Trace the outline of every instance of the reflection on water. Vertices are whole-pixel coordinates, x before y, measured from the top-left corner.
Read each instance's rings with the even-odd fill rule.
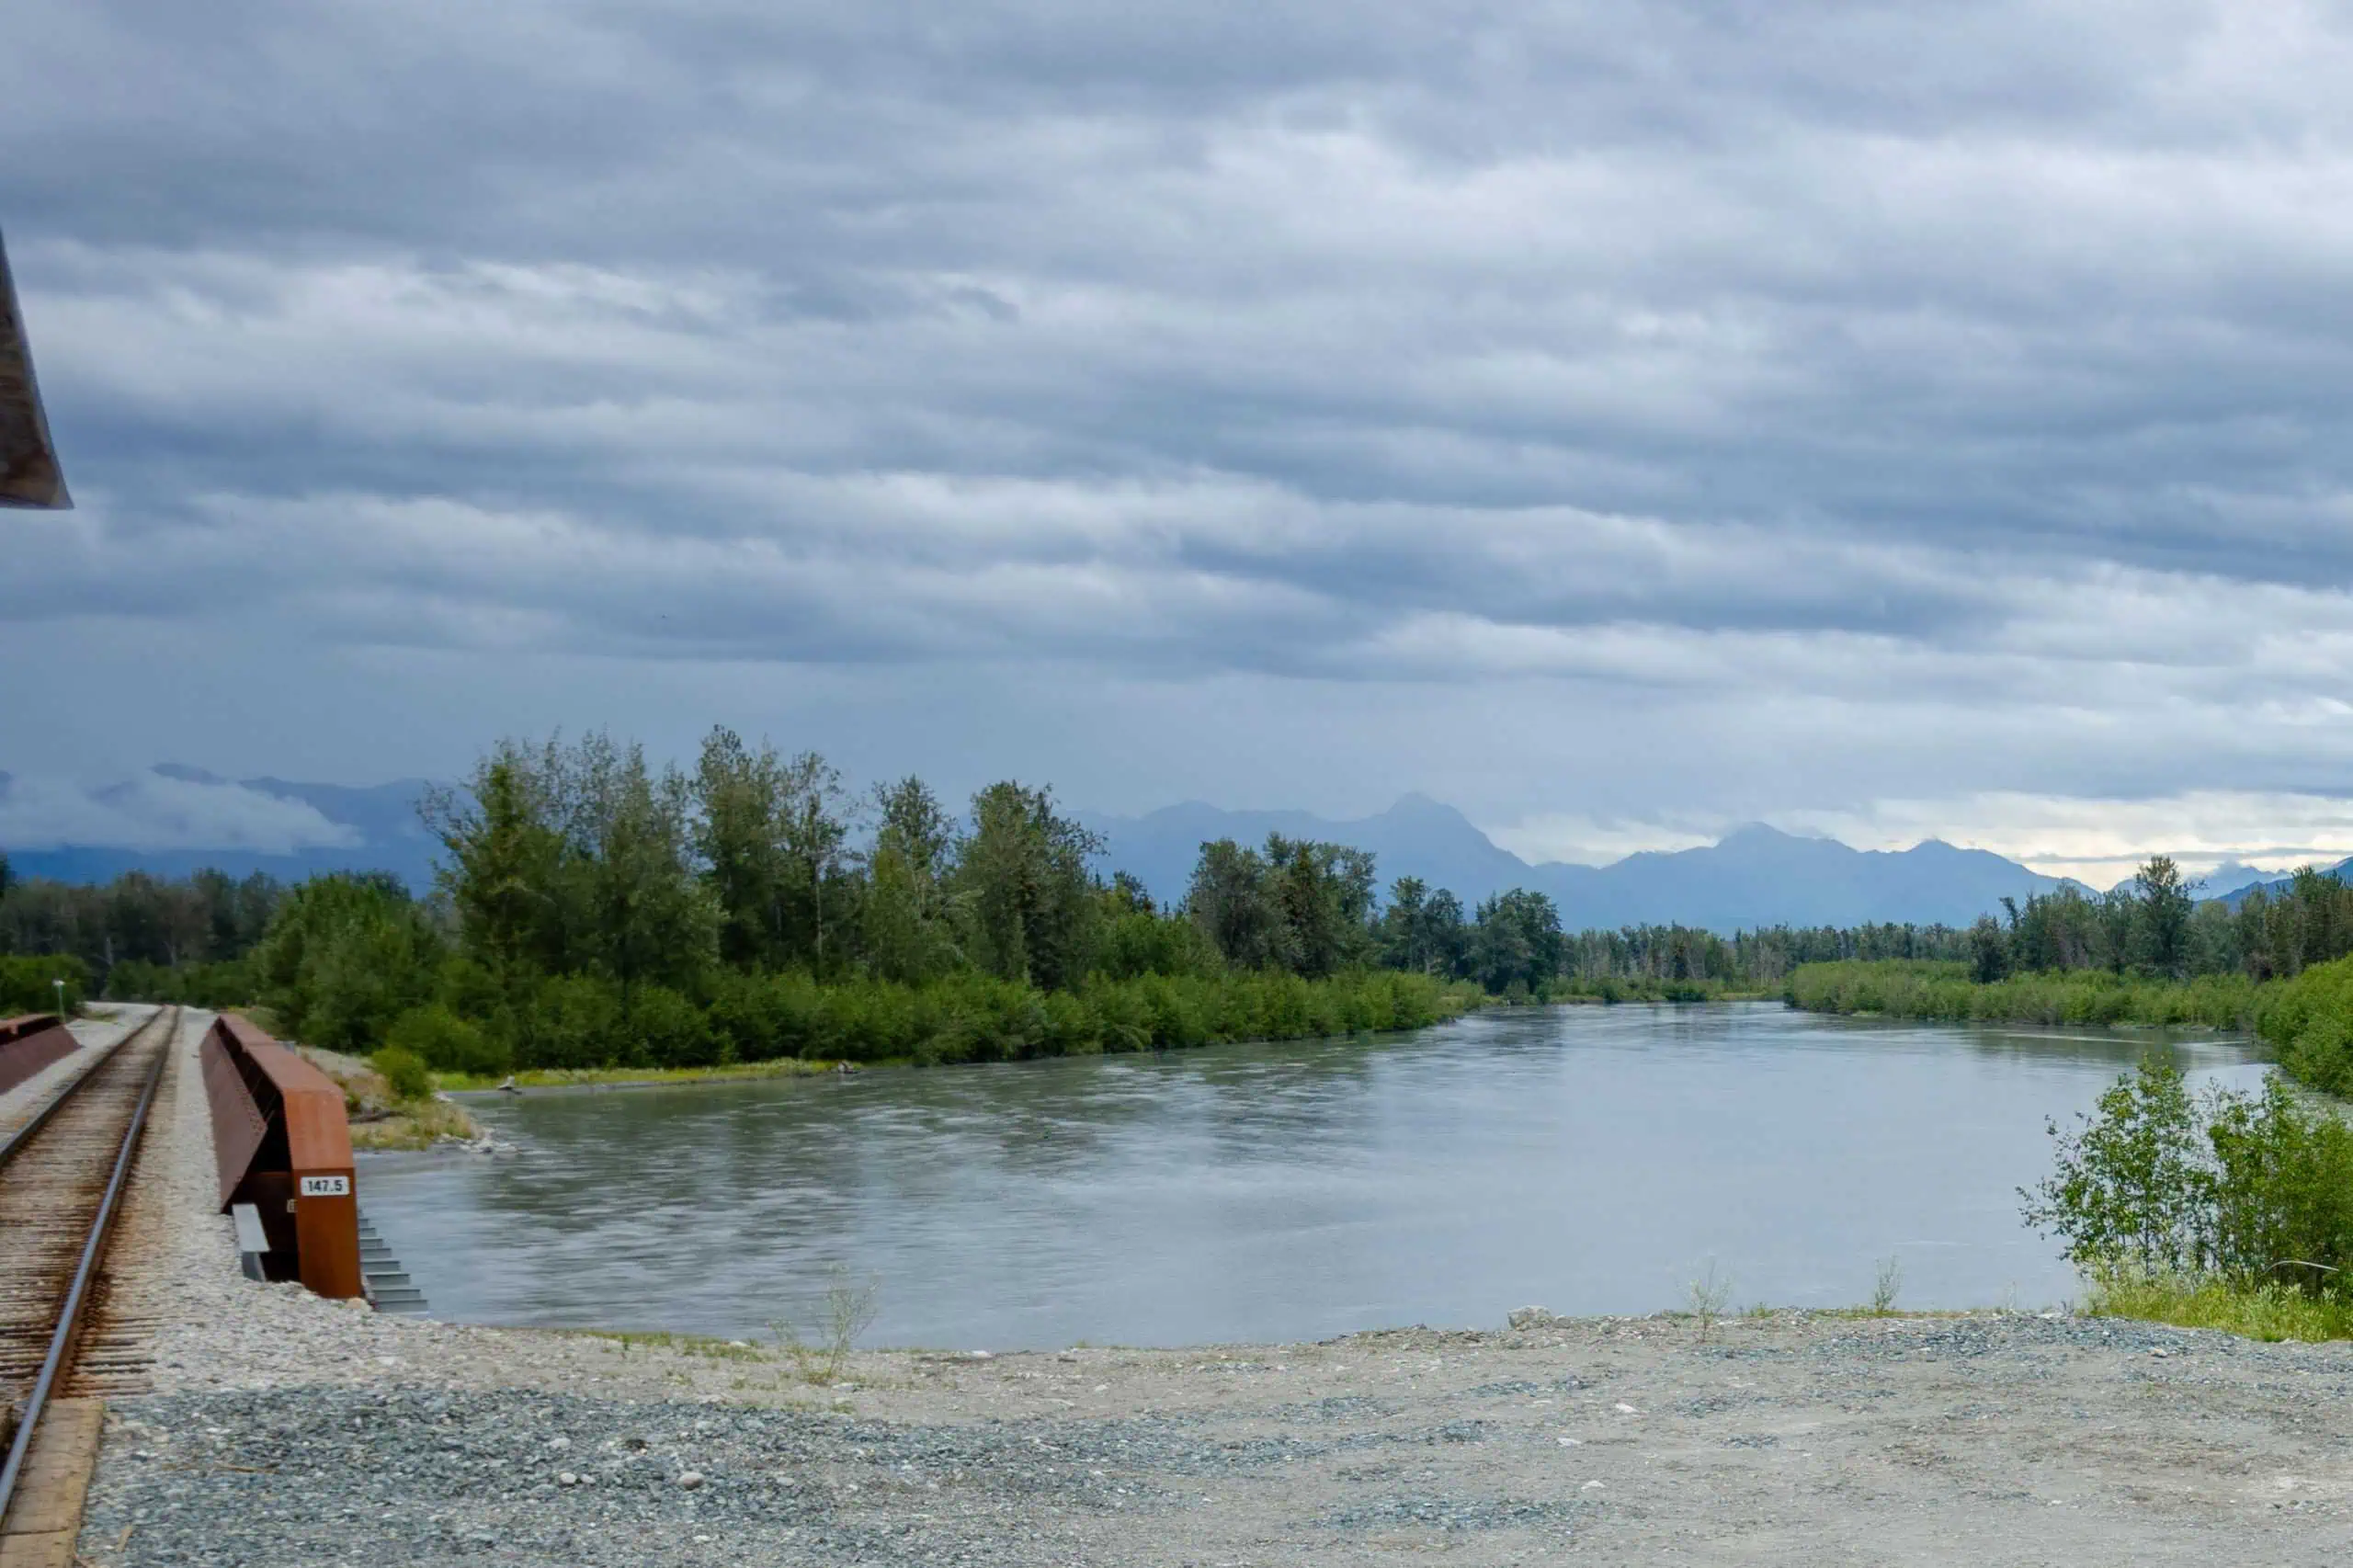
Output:
[[[2047,1168],[2046,1118],[2070,1116],[2155,1042],[2189,1067],[2245,1085],[2262,1073],[2242,1042],[2107,1032],[1866,1024],[1756,1006],[1576,1007],[1480,1016],[1412,1037],[623,1093],[543,1093],[474,1108],[523,1153],[511,1158],[446,1155],[371,1162],[363,1175],[367,1208],[443,1317],[488,1323],[633,1325],[755,1338],[779,1317],[807,1324],[835,1265],[881,1285],[872,1344],[1004,1347],[1295,1339],[1400,1324],[1493,1324],[1521,1303],[1568,1312],[1643,1312],[1677,1304],[1711,1259],[1741,1301],[1832,1306],[1868,1299],[1879,1257],[1902,1259],[1905,1306],[2054,1302],[2075,1288],[2051,1243],[2022,1230],[2016,1190]]]

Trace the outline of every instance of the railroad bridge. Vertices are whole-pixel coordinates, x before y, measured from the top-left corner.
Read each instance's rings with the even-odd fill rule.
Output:
[[[108,1263],[175,1057],[201,1074],[222,1211],[233,1215],[246,1274],[258,1279],[296,1280],[323,1297],[368,1300],[389,1311],[422,1306],[398,1274],[371,1274],[362,1245],[357,1182],[342,1089],[315,1066],[244,1019],[225,1013],[213,1020],[188,1058],[182,1009],[160,1006],[129,1028],[85,1026],[90,1044],[53,1014],[0,1020],[0,1436],[8,1445],[0,1470],[0,1568],[71,1568],[108,1394],[139,1391],[147,1364],[140,1323],[118,1312]]]

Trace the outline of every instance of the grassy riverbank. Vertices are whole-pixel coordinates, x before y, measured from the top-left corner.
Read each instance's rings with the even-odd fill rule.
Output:
[[[2353,1303],[2341,1296],[2313,1296],[2282,1283],[2246,1285],[2211,1277],[2187,1278],[2111,1273],[2091,1281],[2083,1309],[2087,1314],[2226,1332],[2266,1342],[2291,1341],[2320,1342],[2353,1339]]]
[[[853,1064],[839,1062],[787,1059],[683,1068],[529,1069],[510,1074],[517,1088],[605,1087],[611,1088],[760,1081],[786,1078],[827,1076],[853,1070]],[[432,1075],[435,1088],[453,1093],[472,1093],[496,1090],[511,1076],[442,1071]],[[866,1067],[908,1066],[910,1062],[872,1062]]]
[[[597,977],[558,977],[480,1023],[438,1006],[421,1009],[396,1024],[390,1045],[455,1084],[479,1087],[517,1071],[519,1083],[578,1084],[780,1075],[824,1070],[837,1063],[938,1065],[1189,1048],[1238,1041],[1298,1040],[1417,1028],[1453,1018],[1487,1000],[1476,985],[1394,971],[1356,971],[1314,980],[1279,972],[1231,971],[1202,975],[1093,976],[1076,989],[1054,991],[967,972],[915,986],[863,976],[823,983],[802,972],[717,976],[702,999],[650,987],[632,995]]]
[[[1620,1004],[1631,1003],[1697,1004],[1717,1002],[1769,1000],[1780,996],[1780,992],[1768,983],[1706,979],[1673,980],[1644,976],[1607,976],[1598,978],[1563,978],[1551,982],[1543,988],[1542,998],[1550,1002]]]
[[[2094,970],[2023,974],[1988,983],[1973,982],[1964,963],[1899,960],[1820,962],[1801,966],[1790,975],[1783,994],[1790,1006],[1827,1014],[1865,1014],[1945,1021],[2084,1025],[2194,1026],[2222,1029],[2252,1029],[2257,1010],[2258,987],[2243,974],[2211,975],[2182,982],[2145,979]]]
[[[298,1048],[301,1054],[335,1082],[344,1094],[352,1145],[357,1152],[419,1151],[448,1142],[471,1142],[483,1137],[483,1130],[460,1105],[425,1094],[403,1096],[371,1063],[336,1052],[312,1048]]]

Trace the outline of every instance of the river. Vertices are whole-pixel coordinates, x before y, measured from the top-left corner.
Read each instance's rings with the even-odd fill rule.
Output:
[[[1681,1307],[1711,1268],[1735,1304],[1847,1305],[1869,1300],[1882,1258],[1900,1266],[1904,1307],[2055,1304],[2076,1288],[2052,1243],[2022,1228],[2016,1189],[2049,1168],[2045,1119],[2071,1117],[2154,1043],[2200,1075],[2251,1087],[2263,1072],[2246,1043],[2211,1036],[1847,1021],[1745,1003],[1704,1007],[1586,1006],[1485,1013],[1409,1036],[626,1092],[544,1091],[472,1106],[519,1153],[371,1157],[362,1169],[362,1203],[444,1319],[662,1329],[765,1340],[779,1320],[810,1332],[835,1278],[874,1290],[868,1344],[973,1348],[1283,1341],[1409,1324],[1493,1326],[1523,1303],[1570,1314]]]

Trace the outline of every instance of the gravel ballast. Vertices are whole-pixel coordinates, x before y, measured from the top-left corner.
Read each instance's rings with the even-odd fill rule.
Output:
[[[1563,1320],[1529,1311],[1493,1333],[1396,1330],[1309,1346],[1013,1354],[858,1353],[830,1383],[775,1347],[465,1327],[389,1318],[241,1278],[226,1221],[210,1212],[210,1153],[200,1086],[185,1056],[142,1168],[156,1233],[123,1278],[154,1324],[154,1392],[115,1401],[80,1550],[91,1563],[1347,1563],[1436,1555],[1472,1564],[1571,1555],[1599,1562],[2319,1564],[2353,1560],[2353,1346],[2261,1346],[2224,1335],[2054,1315],[1859,1319],[1785,1314],[1718,1323],[1704,1338],[1689,1320]]]

